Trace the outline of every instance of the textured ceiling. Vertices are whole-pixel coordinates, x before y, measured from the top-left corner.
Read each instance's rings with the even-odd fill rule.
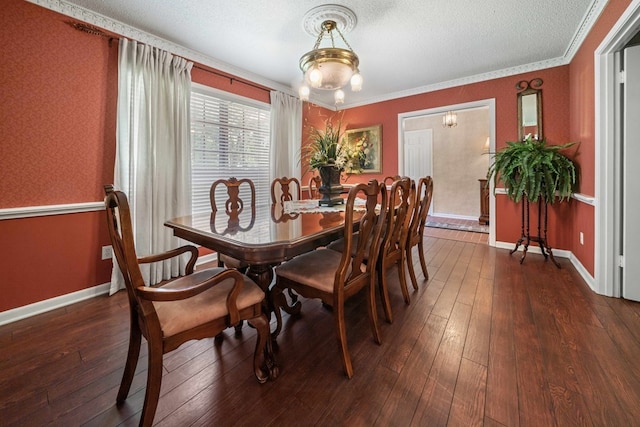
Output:
[[[347,87],[344,107],[356,106],[469,82],[483,80],[568,63],[607,0],[446,0],[345,0],[338,3],[351,9],[357,15],[357,25],[345,37],[360,58],[360,70],[364,80],[362,92],[352,93]],[[171,1],[143,0],[28,0],[121,34],[167,48],[178,54],[190,54],[189,58],[251,79],[259,83],[294,94],[302,79],[298,64],[300,56],[312,48],[315,39],[303,30],[302,20],[307,11],[326,2],[315,0],[193,0]],[[331,92],[313,91],[311,100],[329,106],[333,104]]]

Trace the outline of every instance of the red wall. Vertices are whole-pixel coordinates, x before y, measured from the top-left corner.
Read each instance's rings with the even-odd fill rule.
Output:
[[[505,142],[517,140],[517,122],[516,83],[522,80],[529,80],[540,77],[543,81],[543,114],[544,134],[549,143],[558,144],[569,142],[569,66],[563,66],[448,89],[396,99],[346,110],[343,119],[347,129],[359,128],[382,124],[383,158],[382,173],[353,176],[353,181],[396,175],[398,171],[398,114],[413,111],[494,98],[496,106],[496,132],[497,150],[505,146]],[[521,235],[520,208],[503,196],[498,195],[496,203],[496,240],[507,242],[516,242]],[[550,210],[549,240],[552,246],[565,249],[570,246],[570,235],[565,224],[571,224],[571,216],[563,216],[564,227],[555,227],[557,210]],[[318,117],[319,113],[308,112],[308,116]],[[433,186],[437,192],[437,180]]]
[[[21,0],[5,0],[0,17],[0,72],[3,101],[0,105],[0,209],[102,201],[103,185],[112,182],[115,156],[118,42],[80,32],[67,24],[70,18]],[[0,281],[0,312],[110,282],[111,260],[101,261],[101,246],[110,244],[104,214],[99,212],[58,215],[0,221],[0,256],[4,272]],[[269,92],[234,80],[194,68],[191,75],[193,81],[269,103]]]
[[[102,185],[112,182],[115,153],[115,119],[117,88],[117,40],[110,45],[106,39],[77,31],[66,23],[70,18],[21,0],[5,0],[0,18],[0,71],[3,102],[0,107],[0,209],[5,208],[95,202],[103,199]],[[617,0],[608,4],[602,16],[570,65],[354,108],[343,113],[349,129],[379,124],[383,125],[383,172],[379,175],[361,175],[366,179],[397,173],[397,113],[491,98],[496,98],[496,140],[499,148],[517,136],[515,83],[521,79],[543,78],[544,135],[553,143],[580,141],[576,159],[581,166],[580,192],[594,195],[594,120],[593,51],[630,2],[626,0]],[[100,246],[109,244],[102,211],[0,221],[0,257],[5,272],[0,280],[0,312],[109,282],[111,261],[100,261]],[[593,275],[593,233],[585,233],[585,246],[577,246],[577,231],[594,229],[593,207],[572,201],[570,205],[554,208],[550,216],[550,242],[555,247],[571,250]],[[192,77],[194,81],[266,102],[270,99],[267,91],[193,68]],[[519,208],[502,196],[497,196],[497,240],[514,242],[519,236]],[[306,104],[304,116],[313,119],[315,107]]]

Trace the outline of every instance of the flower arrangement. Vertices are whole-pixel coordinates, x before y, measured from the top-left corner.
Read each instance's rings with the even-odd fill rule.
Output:
[[[356,147],[352,148],[345,144],[341,119],[336,126],[330,119],[325,122],[325,130],[312,127],[309,136],[310,141],[306,148],[305,156],[308,160],[310,168],[315,169],[324,165],[334,165],[340,169],[348,173],[361,173],[361,161],[365,155],[363,150]]]
[[[361,137],[356,140],[354,146],[354,154],[358,161],[361,168],[372,168],[373,149],[373,145],[369,140],[368,133],[363,133]]]

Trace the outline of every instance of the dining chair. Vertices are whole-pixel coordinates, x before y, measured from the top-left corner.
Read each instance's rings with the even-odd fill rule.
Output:
[[[310,200],[311,199],[319,199],[321,196],[319,189],[322,184],[322,180],[320,176],[319,175],[315,175],[310,178],[308,185],[308,190]]]
[[[386,320],[389,324],[393,322],[393,317],[387,283],[387,272],[393,265],[397,266],[400,285],[405,303],[410,303],[404,267],[406,239],[408,232],[409,224],[415,203],[414,199],[415,183],[408,176],[393,182],[389,191],[387,207],[382,216],[384,221],[380,254],[377,260],[376,272],[378,284]],[[328,249],[340,252],[345,251],[345,239],[341,238],[327,245]],[[354,240],[360,240],[359,233],[354,233]],[[364,259],[367,263],[371,261]]]
[[[415,206],[409,227],[406,246],[406,260],[409,273],[414,289],[418,290],[418,286],[412,256],[412,251],[413,247],[417,246],[420,263],[425,280],[429,279],[425,258],[424,241],[424,231],[431,202],[433,193],[433,180],[429,175],[420,179],[416,189]]]
[[[129,303],[130,323],[129,347],[123,375],[116,400],[118,406],[126,400],[134,378],[140,352],[142,335],[146,339],[148,347],[148,360],[146,390],[140,422],[140,426],[148,426],[152,424],[159,398],[163,373],[163,356],[191,340],[217,336],[225,329],[246,319],[257,330],[257,337],[253,360],[253,372],[260,384],[277,377],[278,369],[273,358],[268,319],[261,309],[265,294],[259,286],[236,270],[217,267],[194,271],[198,253],[196,246],[188,245],[159,254],[138,257],[135,248],[129,205],[125,194],[109,185],[105,187],[105,205],[109,232],[116,261],[124,278]],[[154,286],[146,286],[140,268],[141,264],[163,261],[184,254],[191,254],[186,267],[186,275]]]
[[[361,290],[366,289],[368,316],[375,343],[381,344],[381,339],[377,321],[375,290],[375,264],[380,248],[381,241],[382,223],[377,210],[378,202],[382,209],[386,209],[387,197],[384,185],[373,179],[367,184],[357,184],[350,191],[346,201],[343,231],[346,251],[338,252],[323,247],[298,256],[275,267],[276,279],[271,294],[277,321],[276,331],[271,335],[276,338],[282,328],[282,317],[279,308],[288,304],[283,293],[285,289],[293,289],[296,293],[308,298],[319,298],[324,305],[332,307],[338,343],[344,370],[348,378],[353,377],[353,369],[347,343],[345,316],[345,301],[360,294]],[[360,218],[354,214],[354,203],[360,193],[366,197],[365,210]],[[358,223],[360,240],[353,239],[354,227]],[[298,300],[293,307],[294,314],[300,312],[302,305]],[[374,262],[364,263],[365,256]],[[375,243],[367,245],[368,240]]]
[[[296,178],[291,178],[283,177],[281,178],[275,178],[271,184],[271,199],[272,203],[271,210],[271,214],[273,221],[277,223],[286,222],[299,216],[297,213],[285,213],[284,201],[301,200],[301,186],[299,180]]]
[[[246,178],[238,180],[235,176],[228,179],[218,179],[210,186],[210,200],[212,212],[218,212],[218,203],[217,199],[221,192],[217,190],[218,186],[222,185],[226,187],[226,192],[224,204],[225,211],[229,217],[237,217],[245,210],[245,202],[242,198],[241,191],[249,194],[249,207],[254,214],[256,207],[256,193],[255,186],[252,180]],[[247,264],[237,259],[222,253],[218,253],[218,266],[238,269],[244,272],[248,268]]]
[[[393,183],[394,182],[401,179],[402,177],[398,175],[393,175],[395,176],[386,176],[383,181],[385,185],[385,186],[390,187]]]
[[[299,180],[294,177],[290,178],[284,177],[276,178],[271,182],[271,199],[272,203],[283,203],[284,201],[299,200],[301,199],[301,186]]]
[[[393,182],[389,191],[389,202],[386,214],[385,229],[382,240],[382,245],[377,268],[378,283],[382,296],[383,306],[386,318],[389,323],[393,323],[393,318],[387,284],[387,272],[393,265],[397,267],[399,282],[405,303],[409,305],[410,301],[406,280],[405,269],[405,250],[409,227],[415,204],[415,182],[407,176]]]

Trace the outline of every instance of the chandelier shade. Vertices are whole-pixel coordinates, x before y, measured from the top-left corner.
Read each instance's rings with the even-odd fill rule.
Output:
[[[339,22],[347,32],[355,25],[356,19],[352,11],[342,6],[336,5],[323,5],[310,10],[305,16],[304,24],[305,30],[311,34],[310,29],[315,28],[317,36],[313,49],[307,52],[300,58],[299,65],[303,73],[304,82],[299,91],[301,99],[308,100],[311,88],[328,91],[333,89],[335,103],[340,104],[344,102],[344,93],[341,89],[350,83],[352,92],[361,90],[363,80],[359,70],[359,57],[353,50],[338,27]],[[334,34],[337,34],[347,48],[336,47]],[[330,40],[331,44],[328,48],[320,46],[324,39]]]
[[[354,52],[346,49],[330,48],[315,49],[304,54],[300,60],[300,68],[303,72],[305,82],[315,88],[326,90],[333,90],[341,88],[350,83],[352,77],[357,71],[359,63],[359,58]],[[319,69],[320,79],[314,77],[311,73]]]

